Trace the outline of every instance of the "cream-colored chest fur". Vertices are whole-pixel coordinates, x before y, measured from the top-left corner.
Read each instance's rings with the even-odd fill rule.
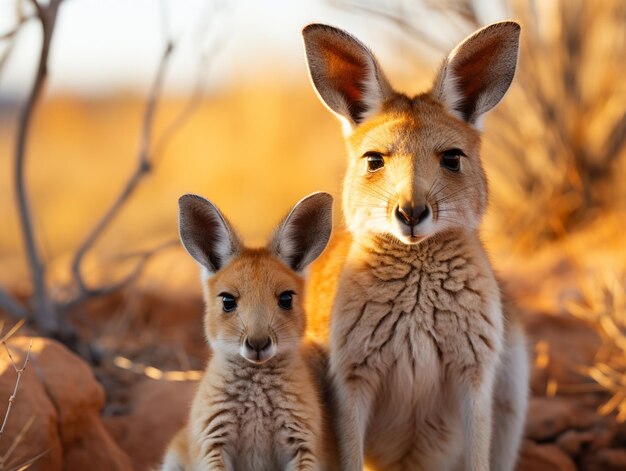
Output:
[[[416,246],[398,245],[379,238],[353,247],[341,280],[332,321],[331,336],[334,372],[341,371],[349,386],[353,380],[366,389],[372,405],[366,430],[365,454],[381,469],[417,469],[407,464],[419,462],[421,469],[450,469],[455,467],[463,446],[459,425],[464,389],[471,384],[479,382],[484,368],[494,368],[501,348],[503,324],[498,287],[479,242],[470,235],[456,233],[434,237]]]
[[[228,470],[249,470],[268,471],[295,469],[295,465],[303,455],[311,454],[316,457],[320,452],[321,420],[321,406],[305,364],[300,359],[290,360],[271,360],[271,364],[253,365],[239,358],[233,361],[213,359],[197,394],[192,409],[191,436],[196,437],[196,469],[212,469],[207,450],[213,450],[218,446],[221,451],[221,457]]]

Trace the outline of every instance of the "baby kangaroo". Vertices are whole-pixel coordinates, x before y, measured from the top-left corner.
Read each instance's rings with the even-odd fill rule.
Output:
[[[357,40],[339,29],[317,24],[307,26],[303,32],[311,79],[321,99],[343,122],[349,156],[343,191],[343,212],[350,235],[334,242],[322,261],[329,261],[312,273],[312,282],[324,281],[325,288],[316,292],[315,307],[333,305],[330,332],[330,367],[340,411],[338,419],[342,471],[362,471],[365,459],[377,470],[484,470],[509,471],[515,467],[527,405],[528,361],[523,331],[512,311],[503,306],[499,287],[477,232],[487,204],[487,184],[479,154],[481,117],[502,99],[513,78],[517,61],[520,27],[514,22],[502,22],[480,29],[456,47],[443,63],[430,91],[411,97],[394,91],[370,51]],[[338,281],[335,286],[327,280],[333,275]],[[342,267],[335,257],[344,256]]]
[[[201,266],[206,309],[204,324],[212,355],[192,405],[189,423],[174,439],[166,454],[162,470],[312,471],[334,469],[325,439],[330,436],[325,427],[320,388],[307,358],[315,356],[302,342],[306,324],[303,307],[304,283],[299,273],[323,251],[330,236],[332,225],[332,197],[325,193],[315,193],[301,200],[278,227],[266,248],[252,249],[244,247],[227,221],[214,205],[200,196],[186,195],[179,199],[180,238],[187,251]]]

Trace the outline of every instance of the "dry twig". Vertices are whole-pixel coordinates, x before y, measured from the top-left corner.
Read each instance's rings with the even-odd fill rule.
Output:
[[[6,340],[2,340],[2,343],[8,355],[17,376],[13,391],[9,399],[8,404],[0,430],[0,438],[2,437],[11,411],[14,403],[16,399],[22,376],[28,364],[32,347],[32,340],[31,338],[22,367],[18,367],[14,360]]]
[[[11,395],[9,398],[7,408],[0,429],[0,441],[4,435],[6,426],[14,404],[16,400],[21,381],[22,376],[28,365],[32,348],[32,338],[30,341],[22,365],[18,366],[15,361],[7,342],[24,323],[24,320],[20,320],[5,334],[0,338],[0,342],[4,347],[11,363],[16,374],[16,381]],[[4,454],[0,456],[0,470],[4,470],[8,461],[18,446],[24,439],[28,431],[34,422],[35,417],[33,414],[17,434]],[[39,455],[28,461],[17,467],[23,469],[23,465],[27,467],[43,455]],[[0,333],[3,331],[4,324],[0,323]]]
[[[0,470],[5,469],[7,463],[16,449],[23,440],[29,430],[34,422],[35,418],[35,415],[31,415],[29,419],[24,425],[20,431],[16,436],[7,450],[0,458]],[[30,460],[26,463],[19,465],[19,467],[28,465],[43,455],[41,455]]]
[[[129,253],[116,257],[118,259],[123,259],[136,258],[137,261],[130,273],[118,281],[108,285],[94,288],[87,288],[61,305],[64,310],[70,309],[80,304],[89,298],[103,296],[113,293],[125,287],[133,284],[142,274],[146,265],[155,255],[160,254],[163,250],[179,245],[178,239],[173,239],[158,245],[148,250]]]

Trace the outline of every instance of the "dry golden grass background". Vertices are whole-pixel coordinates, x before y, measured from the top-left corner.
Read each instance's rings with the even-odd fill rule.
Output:
[[[261,244],[288,207],[307,193],[320,190],[337,192],[343,166],[342,143],[339,128],[310,90],[287,88],[267,82],[254,89],[239,89],[206,98],[193,116],[156,160],[155,171],[143,184],[105,236],[96,251],[99,263],[118,265],[112,258],[177,237],[177,198],[187,192],[202,194],[218,204],[250,243]],[[84,234],[95,222],[133,170],[145,103],[138,97],[116,97],[104,100],[85,100],[69,97],[53,97],[42,105],[34,123],[28,172],[38,228],[42,230],[44,247],[56,279],[65,280],[68,258]],[[0,195],[0,211],[7,221],[0,239],[1,279],[9,284],[27,279],[12,192],[4,190]],[[196,268],[182,251],[174,250],[174,259],[163,253],[168,265],[162,273],[156,265],[164,266],[158,259],[146,275],[167,284],[178,276],[186,278],[191,270],[195,281]],[[14,126],[8,114],[3,118],[0,130],[0,165],[4,170],[11,167]],[[160,102],[156,128],[169,122],[185,105],[185,99],[165,98]],[[11,189],[11,173],[3,170],[0,174],[0,186]]]
[[[149,248],[177,237],[177,197],[187,192],[202,194],[220,206],[250,244],[262,244],[275,224],[293,203],[309,192],[322,190],[335,194],[336,225],[341,226],[339,194],[345,159],[339,124],[319,102],[310,87],[287,87],[267,81],[255,88],[243,87],[205,98],[192,118],[178,132],[162,154],[156,156],[154,171],[142,184],[87,261],[86,274],[94,278],[115,278],[127,264],[117,257]],[[107,207],[134,168],[145,102],[138,96],[121,96],[98,100],[56,95],[45,101],[36,115],[29,152],[28,176],[37,227],[51,271],[52,282],[61,288],[68,280],[69,261],[78,243]],[[575,261],[583,273],[593,274],[597,269],[618,271],[624,268],[626,257],[624,239],[626,209],[619,198],[612,200],[613,207],[595,208],[593,217],[554,240],[546,240],[535,227],[515,223],[530,213],[544,224],[555,215],[544,200],[556,205],[560,196],[544,182],[538,185],[536,198],[519,187],[516,172],[526,165],[539,173],[547,158],[529,148],[522,163],[490,141],[490,135],[499,132],[496,117],[486,120],[484,157],[490,182],[492,204],[482,231],[497,267],[524,274],[539,254],[547,251]],[[28,290],[28,279],[12,190],[12,154],[15,126],[13,113],[5,112],[0,119],[0,209],[4,221],[0,243],[0,281],[19,291]],[[177,247],[161,251],[148,266],[144,280],[174,289],[196,289],[196,267],[185,253]],[[164,127],[185,105],[184,98],[171,97],[162,99],[155,128]],[[607,190],[620,193],[624,191],[619,178],[622,169],[616,171],[615,187]],[[561,175],[550,166],[545,171]]]

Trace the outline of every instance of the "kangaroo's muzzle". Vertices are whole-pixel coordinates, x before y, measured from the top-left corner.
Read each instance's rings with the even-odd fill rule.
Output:
[[[426,219],[430,214],[430,210],[427,204],[414,205],[411,203],[406,204],[398,204],[394,212],[395,216],[400,223],[411,227],[416,226]]]
[[[274,356],[276,352],[276,347],[270,336],[253,337],[247,336],[242,343],[240,351],[241,356],[252,363],[260,364],[266,362]]]

